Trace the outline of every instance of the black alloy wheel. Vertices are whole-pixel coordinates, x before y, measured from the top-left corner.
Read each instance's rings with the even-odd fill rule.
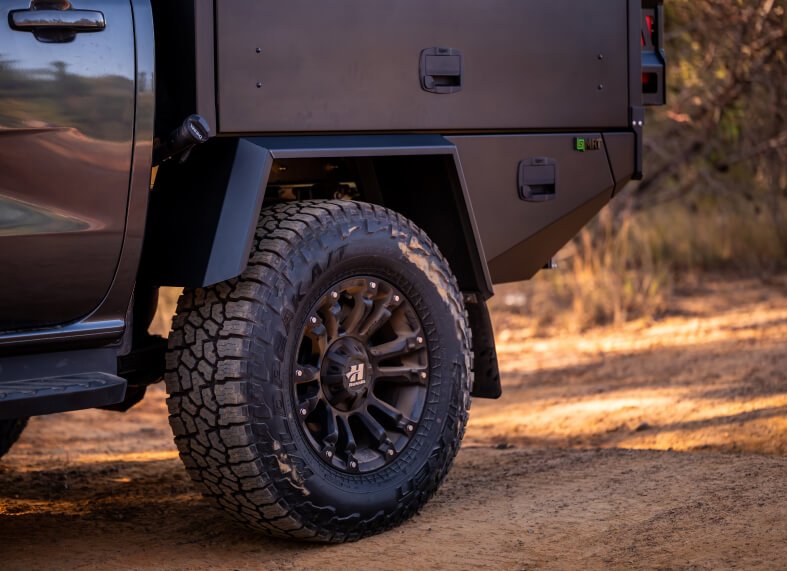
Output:
[[[389,283],[379,278],[365,276],[345,280],[328,290],[311,309],[301,334],[294,372],[295,407],[297,415],[313,449],[332,467],[350,473],[365,473],[381,468],[403,451],[413,436],[423,412],[428,386],[428,354],[422,326],[416,312],[402,293]]]

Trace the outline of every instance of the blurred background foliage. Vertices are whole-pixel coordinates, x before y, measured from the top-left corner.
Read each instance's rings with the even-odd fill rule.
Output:
[[[538,326],[558,325],[575,329],[660,315],[676,286],[701,283],[708,274],[770,276],[787,268],[787,17],[784,0],[667,0],[664,5],[668,93],[667,106],[648,109],[645,137],[645,179],[630,185],[557,255],[558,271],[543,271],[532,281],[498,287],[492,307],[532,316]]]

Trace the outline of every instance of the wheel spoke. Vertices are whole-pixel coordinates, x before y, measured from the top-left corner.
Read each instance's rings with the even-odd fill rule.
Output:
[[[369,353],[376,362],[405,355],[424,348],[424,341],[422,336],[413,334],[415,335],[401,335],[391,341],[375,346],[369,348]]]
[[[294,413],[312,447],[331,468],[350,474],[365,474],[395,460],[413,437],[426,405],[429,367],[423,325],[414,307],[392,284],[375,277],[355,276],[336,284],[322,294],[309,310],[301,330],[292,377],[295,405]]]
[[[338,432],[337,417],[336,413],[330,407],[326,405],[325,436],[324,434],[323,441],[327,447],[334,448],[338,440],[339,434]]]
[[[391,379],[395,382],[405,384],[426,386],[428,377],[427,366],[422,366],[400,365],[398,366],[388,366],[376,368],[376,379]]]
[[[318,354],[323,354],[327,348],[328,344],[328,332],[321,319],[316,316],[310,316],[306,330],[306,336],[316,343]]]
[[[331,303],[321,311],[329,342],[333,340],[339,336],[339,317],[341,310],[341,305],[335,300],[331,299]]]
[[[296,364],[294,375],[295,384],[301,384],[318,381],[320,377],[320,370],[316,367],[305,365]]]
[[[373,307],[373,301],[362,295],[362,292],[356,292],[353,296],[355,303],[352,309],[342,325],[345,333],[348,334],[355,334],[361,324],[372,309]]]
[[[371,395],[367,400],[367,406],[374,407],[395,423],[402,432],[407,432],[407,426],[413,426],[415,422],[413,419],[407,417],[401,410]]]
[[[387,433],[382,425],[373,417],[367,413],[362,413],[357,415],[361,420],[367,430],[374,440],[378,447],[388,440]]]
[[[375,334],[383,325],[389,321],[392,315],[390,306],[393,296],[393,290],[389,290],[383,297],[374,300],[374,308],[369,316],[363,323],[359,330],[359,334],[364,337],[368,338]]]
[[[303,418],[307,418],[315,409],[321,400],[319,396],[313,396],[299,403],[298,408],[299,408],[298,413]]]
[[[350,455],[355,453],[357,449],[357,444],[354,438],[348,419],[344,416],[338,416],[337,418],[347,438],[347,443],[345,449],[346,454]]]

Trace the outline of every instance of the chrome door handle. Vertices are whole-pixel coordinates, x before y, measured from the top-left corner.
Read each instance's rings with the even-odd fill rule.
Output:
[[[29,31],[62,30],[76,33],[83,32],[102,31],[106,25],[103,13],[99,11],[70,9],[66,10],[42,10],[27,9],[23,10],[16,10],[9,13],[10,28],[21,31]]]

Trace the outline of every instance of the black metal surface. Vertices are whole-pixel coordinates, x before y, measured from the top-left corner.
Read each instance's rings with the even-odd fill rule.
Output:
[[[151,198],[141,271],[141,277],[147,284],[182,286],[207,286],[239,275],[246,265],[271,163],[268,151],[246,140],[226,138],[215,138],[193,150],[184,165],[171,161],[161,166]]]
[[[135,344],[129,353],[117,358],[117,375],[127,380],[130,386],[145,386],[160,381],[164,373],[165,367],[165,359],[167,348],[167,339],[157,336],[147,334],[135,340]]]
[[[126,388],[126,381],[112,374],[103,372],[91,372],[80,375],[75,375],[16,381],[0,381],[0,419],[11,419],[111,405],[123,401]]]
[[[611,199],[611,188],[608,188],[583,204],[570,211],[532,235],[490,260],[489,269],[495,283],[518,281],[530,278],[544,266],[546,262],[580,230]]]
[[[645,115],[643,106],[632,106],[630,110],[631,126],[634,133],[635,140],[634,171],[631,178],[634,180],[642,180],[644,175],[643,172],[644,151],[643,140]]]
[[[467,296],[465,300],[465,306],[468,314],[470,327],[472,331],[473,364],[474,380],[471,392],[471,397],[496,399],[502,395],[502,389],[495,344],[495,339],[490,316],[486,303],[472,296]]]
[[[464,291],[478,291],[486,300],[492,292],[474,217],[455,147],[439,135],[351,135],[347,136],[260,137],[244,139],[217,138],[196,149],[184,165],[167,163],[160,169],[152,197],[141,274],[148,283],[163,285],[208,285],[240,274],[245,267],[262,196],[253,193],[267,185],[273,160],[337,157],[352,158],[369,157],[372,163],[365,163],[367,172],[364,199],[383,204],[400,212],[424,228],[446,256]],[[234,157],[238,146],[253,145],[257,152],[249,151]]]
[[[19,2],[0,0],[0,83],[3,87],[0,97],[0,325],[0,332],[63,323],[85,317],[101,303],[112,282],[120,255],[125,224],[133,146],[135,107],[135,42],[131,3],[82,0],[79,8],[103,12],[108,26],[99,33],[79,34],[69,43],[39,41],[33,34],[9,28],[9,11],[21,7]]]
[[[335,0],[327,3],[310,0],[270,1],[224,0],[216,5],[217,98],[219,133],[396,131],[400,130],[551,129],[576,129],[625,128],[627,120],[627,79],[626,0],[524,2],[520,0]],[[448,46],[461,51],[465,59],[461,93],[438,97],[423,90],[417,68],[421,51],[432,46]]]
[[[0,357],[0,382],[5,382],[52,377],[79,376],[91,371],[100,371],[114,374],[116,370],[117,360],[115,351],[111,349],[90,349],[92,350],[69,351]]]
[[[203,117],[211,128],[212,134],[216,133],[214,21],[214,0],[152,0],[158,48],[156,58],[159,79],[157,97],[156,133],[158,137],[163,137],[176,128],[185,116],[196,113]]]
[[[194,5],[195,77],[195,93],[196,112],[204,118],[211,127],[212,134],[217,133],[216,101],[215,46],[214,0],[184,0]],[[169,4],[173,4],[172,0],[163,0]]]
[[[553,224],[605,190],[611,191],[614,185],[603,143],[598,150],[576,151],[574,138],[599,139],[600,133],[570,133],[558,135],[528,135],[448,137],[457,146],[487,259],[490,263],[504,253]],[[518,189],[518,163],[528,157],[548,157],[555,160],[560,189],[555,199],[544,202],[525,202],[520,199]],[[528,278],[552,256],[557,248],[542,255],[541,248],[531,245],[531,249],[520,251],[521,258],[506,258],[511,267],[505,268],[506,281]],[[499,280],[501,274],[491,271],[493,281]],[[564,243],[572,237],[573,233],[564,237]],[[578,231],[581,226],[576,226],[574,232]]]
[[[633,133],[604,133],[603,138],[612,174],[615,184],[615,192],[619,191],[626,184],[630,181],[635,169],[635,137]]]
[[[120,319],[104,321],[89,319],[64,326],[16,331],[0,334],[0,355],[14,353],[25,350],[40,351],[42,347],[46,346],[48,350],[54,350],[53,347],[60,345],[74,344],[86,346],[92,346],[105,345],[121,337],[124,331],[125,321]]]
[[[196,94],[195,13],[195,0],[151,0],[156,43],[155,61],[158,79],[156,87],[156,107],[155,132],[157,137],[163,138],[179,126],[184,117],[197,112]]]
[[[257,137],[248,139],[268,149],[272,157],[278,159],[325,157],[370,157],[370,161],[357,163],[363,175],[363,199],[387,206],[412,220],[427,232],[449,262],[462,290],[477,292],[485,299],[492,295],[492,285],[485,263],[484,252],[456,147],[442,136],[428,134],[354,135],[273,137]]]
[[[414,434],[424,408],[429,380],[428,352],[423,327],[413,307],[400,291],[385,281],[374,277],[362,276],[345,280],[328,289],[310,310],[299,339],[293,382],[295,413],[312,448],[327,464],[340,471],[351,473],[365,473],[381,468],[400,455]]]
[[[103,406],[121,402],[124,397],[126,381],[116,376],[117,359],[115,350],[110,349],[85,350],[0,357],[0,419],[15,418]]]

